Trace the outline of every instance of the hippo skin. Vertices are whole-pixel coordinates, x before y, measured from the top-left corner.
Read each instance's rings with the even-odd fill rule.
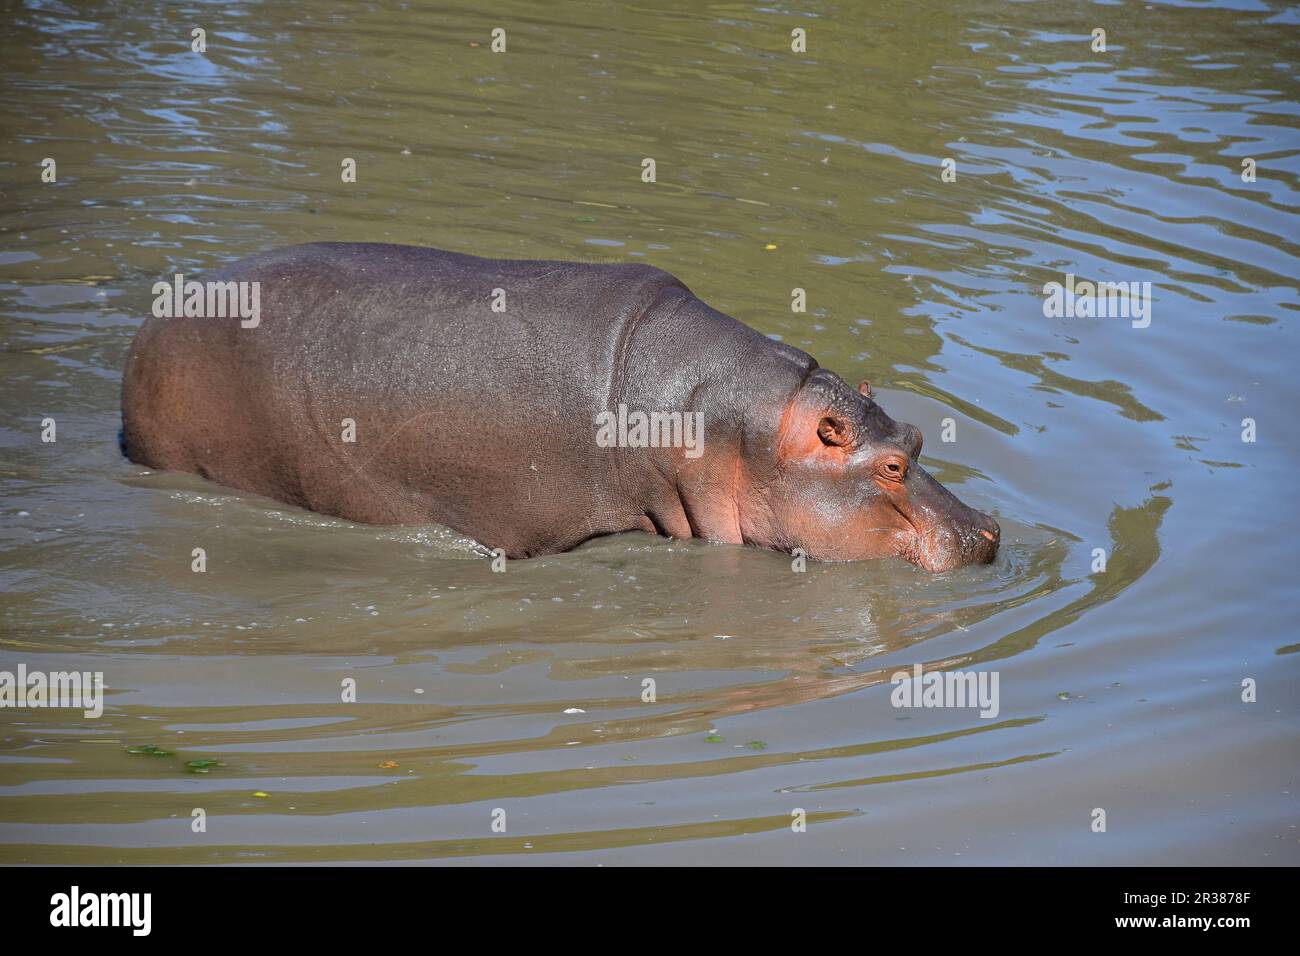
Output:
[[[864,384],[855,390],[799,349],[772,340],[699,300],[673,275],[648,265],[488,259],[427,248],[372,243],[314,243],[268,252],[234,263],[207,280],[260,283],[260,321],[249,329],[236,317],[149,318],[138,331],[125,364],[122,401],[124,445],[131,460],[153,468],[196,473],[217,483],[344,519],[386,525],[443,524],[515,559],[564,552],[598,535],[635,531],[792,551],[828,561],[897,556],[933,572],[994,560],[1001,532],[993,519],[963,504],[920,467],[921,432],[886,416]],[[699,413],[704,440],[693,456],[683,447],[603,447],[596,441],[598,416],[622,405],[631,410]],[[355,422],[355,441],[344,441],[345,419]]]

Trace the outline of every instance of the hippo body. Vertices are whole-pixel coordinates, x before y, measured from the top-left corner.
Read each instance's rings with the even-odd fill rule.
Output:
[[[151,467],[196,473],[222,484],[342,518],[378,524],[443,524],[516,558],[563,552],[595,536],[633,530],[790,550],[835,560],[896,554],[933,570],[993,558],[997,524],[963,505],[916,465],[920,433],[890,420],[864,390],[854,391],[800,350],[775,342],[701,302],[674,276],[647,265],[494,260],[425,248],[380,244],[317,243],[278,250],[237,262],[208,280],[260,283],[260,316],[256,327],[245,328],[237,317],[149,318],[139,331],[128,356],[123,379],[124,442],[131,460]],[[599,415],[619,408],[700,414],[703,453],[678,447],[602,447],[597,441]],[[882,472],[882,453],[905,474]]]

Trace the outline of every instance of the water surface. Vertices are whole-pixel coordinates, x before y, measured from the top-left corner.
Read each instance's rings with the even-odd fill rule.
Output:
[[[102,719],[56,710],[0,710],[0,862],[340,862],[1297,864],[1300,860],[1295,476],[1300,235],[1299,17],[1284,4],[824,3],[531,4],[510,0],[484,14],[466,5],[359,4],[29,3],[5,15],[0,75],[0,668],[102,670],[109,692]],[[999,516],[1005,543],[995,564],[933,577],[897,561],[806,567],[774,553],[625,534],[493,573],[480,548],[448,531],[357,526],[126,462],[118,451],[120,366],[159,277],[203,273],[260,250],[311,240],[393,241],[493,256],[648,262],[675,273],[708,303],[812,354],[851,381],[870,378],[885,409],[927,434],[925,465],[970,504]],[[889,675],[913,665],[998,672],[1000,713],[893,708]],[[1044,317],[1042,286],[1066,276],[1153,284],[1152,321]],[[189,50],[191,27],[207,29],[207,54]],[[358,160],[357,183],[339,181],[344,156]],[[58,182],[40,183],[42,158],[56,158]],[[791,312],[792,288],[807,289],[808,312]],[[642,158],[656,158],[657,183],[640,181]],[[790,52],[794,27],[808,31],[807,53]],[[489,50],[495,26],[507,29],[507,53]],[[1089,49],[1095,26],[1108,30],[1106,53]],[[222,762],[203,775],[184,771],[195,758]],[[189,568],[194,547],[209,554],[206,574]],[[807,833],[791,832],[792,809],[808,812]],[[357,703],[339,699],[345,678],[358,682]],[[44,418],[57,421],[57,442],[40,441]]]

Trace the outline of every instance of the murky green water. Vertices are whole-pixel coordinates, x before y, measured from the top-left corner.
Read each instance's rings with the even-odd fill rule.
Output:
[[[491,15],[460,6],[283,4],[29,3],[3,16],[0,178],[0,669],[102,670],[109,696],[100,720],[64,710],[0,710],[0,862],[446,861],[615,863],[1300,863],[1295,471],[1300,253],[1300,18],[1280,1],[1225,4],[888,3],[832,5],[498,3]],[[308,240],[391,240],[493,256],[646,261],[674,272],[708,303],[807,350],[849,379],[871,378],[887,411],[927,433],[927,465],[968,503],[999,515],[1006,543],[996,564],[933,577],[895,561],[792,569],[781,554],[625,535],[495,573],[470,544],[445,531],[360,527],[231,493],[194,477],[144,473],[117,452],[119,368],[158,277],[200,273],[257,251]],[[893,708],[889,675],[915,663],[999,673],[1000,714]],[[1153,283],[1152,321],[1044,317],[1042,285],[1065,277]],[[207,55],[189,52],[192,27],[207,29]],[[342,158],[357,159],[358,182],[340,182]],[[807,53],[790,52],[792,28],[807,29]],[[205,775],[184,772],[194,758],[222,761]],[[808,313],[791,312],[793,287],[807,289]],[[1090,51],[1092,28],[1107,29],[1108,52]],[[57,183],[40,182],[42,158],[57,160]],[[642,158],[657,160],[657,183],[640,182]],[[207,573],[190,571],[193,547],[208,552]],[[489,50],[496,26],[507,29],[507,53]],[[791,832],[792,809],[808,812],[807,833]],[[43,418],[57,422],[57,442],[41,442]]]

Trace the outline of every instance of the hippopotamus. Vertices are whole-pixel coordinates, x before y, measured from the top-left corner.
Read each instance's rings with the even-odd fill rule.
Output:
[[[647,264],[491,259],[421,247],[367,243],[311,243],[259,254],[227,266],[209,280],[257,290],[258,317],[198,315],[147,318],[125,360],[122,401],[124,447],[131,460],[154,469],[195,473],[220,484],[343,519],[385,525],[442,524],[514,559],[564,552],[598,536],[631,531],[765,548],[835,562],[896,556],[934,573],[994,560],[1001,532],[994,519],[962,503],[921,467],[922,433],[914,426],[893,421],[875,401],[868,383],[854,388],[799,349],[771,339],[702,302],[675,276]]]

